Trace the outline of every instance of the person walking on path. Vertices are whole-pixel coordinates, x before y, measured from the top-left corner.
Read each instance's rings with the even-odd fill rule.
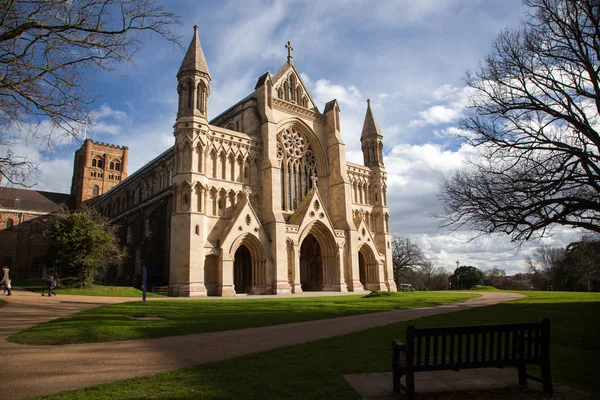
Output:
[[[54,289],[56,286],[56,282],[53,277],[54,276],[49,276],[48,285],[48,297],[55,296],[56,296],[56,292],[55,294]],[[42,295],[43,296],[44,296],[43,292]]]
[[[2,270],[2,279],[0,282],[0,286],[4,285],[4,293],[8,292],[7,296],[11,296],[11,285],[9,277],[9,270],[10,269],[3,265]]]

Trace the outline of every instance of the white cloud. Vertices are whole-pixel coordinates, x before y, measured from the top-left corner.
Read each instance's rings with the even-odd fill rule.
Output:
[[[459,117],[468,103],[469,97],[473,92],[470,87],[457,88],[448,84],[446,84],[439,87],[432,92],[431,97],[437,101],[447,103],[432,106],[419,112],[419,118],[411,120],[408,125],[411,127],[417,127],[427,125],[435,125],[448,124],[456,121]]]
[[[93,120],[98,120],[102,119],[107,118],[115,119],[121,121],[127,119],[127,113],[123,111],[117,110],[113,110],[107,103],[103,103],[100,107],[92,112],[92,116]]]

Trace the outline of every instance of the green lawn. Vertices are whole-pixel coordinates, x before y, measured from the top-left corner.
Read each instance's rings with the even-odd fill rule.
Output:
[[[45,323],[8,337],[10,341],[26,344],[49,345],[73,343],[104,342],[121,340],[144,339],[186,334],[229,330],[280,324],[389,310],[434,306],[479,296],[475,294],[454,292],[406,292],[396,293],[381,292],[364,296],[356,295],[349,296],[309,297],[286,299],[186,300],[178,300],[142,302],[133,302],[104,306]],[[137,317],[159,317],[165,320],[145,321],[133,319]]]
[[[354,373],[385,372],[390,370],[390,341],[394,338],[403,338],[408,323],[405,322],[333,338],[199,366],[72,391],[43,398],[52,399],[123,399],[136,400],[141,398],[179,400],[195,398],[215,399],[361,399],[343,379],[343,374]],[[600,395],[600,381],[597,376],[600,359],[600,343],[597,339],[600,331],[600,293],[523,292],[528,298],[503,304],[424,318],[409,322],[420,327],[452,325],[530,321],[537,321],[549,315],[552,319],[551,357],[553,380]]]
[[[62,295],[74,295],[97,296],[120,297],[136,297],[141,298],[142,294],[141,290],[132,287],[118,286],[114,286],[97,284],[89,288],[80,288],[60,287],[54,290],[56,293]],[[39,279],[28,279],[30,280],[13,281],[12,285],[19,288],[40,293],[47,293],[47,281]],[[147,297],[165,297],[152,293],[147,293]]]
[[[479,291],[502,291],[492,286],[475,285],[475,286],[468,290]]]

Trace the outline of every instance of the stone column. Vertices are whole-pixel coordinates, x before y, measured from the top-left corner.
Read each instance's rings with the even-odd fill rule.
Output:
[[[294,269],[294,280],[292,289],[294,294],[302,293],[301,279],[300,272],[300,246],[294,243],[293,248],[293,264],[292,268]]]
[[[345,280],[345,276],[346,264],[344,254],[344,245],[342,244],[338,246],[337,260],[338,266],[338,270],[340,290],[342,292],[347,292],[348,290]]]
[[[219,260],[219,269],[220,281],[217,290],[218,295],[223,296],[235,296],[236,293],[234,289],[233,280],[233,260],[229,259],[226,259],[222,256]]]

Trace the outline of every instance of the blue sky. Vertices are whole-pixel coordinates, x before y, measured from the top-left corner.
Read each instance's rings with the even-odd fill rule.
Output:
[[[182,49],[159,39],[147,37],[144,48],[135,56],[136,67],[125,65],[118,75],[99,75],[92,77],[89,83],[99,96],[95,106],[95,124],[88,129],[88,136],[95,140],[128,146],[130,150],[129,173],[134,171],[173,144],[172,126],[176,115],[176,74],[196,23],[212,78],[208,117],[214,117],[253,91],[257,78],[267,71],[274,73],[286,61],[287,51],[284,47],[288,40],[292,42],[294,62],[321,110],[326,102],[336,98],[341,108],[342,134],[350,161],[362,163],[359,139],[368,97],[372,100],[373,111],[383,131],[388,172],[392,230],[395,235],[410,238],[422,248],[435,265],[453,269],[455,261],[485,269],[496,266],[512,273],[522,271],[524,257],[542,242],[527,243],[519,251],[504,238],[495,237],[469,242],[472,232],[437,229],[439,222],[429,216],[442,208],[436,196],[440,179],[453,173],[474,150],[461,145],[452,135],[468,95],[463,82],[465,72],[476,67],[489,51],[494,37],[503,29],[517,26],[525,10],[520,0],[430,0],[360,1],[356,0],[300,1],[191,1],[164,2],[168,9],[182,15],[183,23],[172,30],[182,37]],[[70,191],[73,152],[79,145],[74,142],[62,144],[50,155],[38,155],[34,146],[23,144],[21,150],[42,161],[42,171],[37,189],[64,192]],[[564,245],[575,238],[574,231],[558,229],[543,242],[550,245]]]

